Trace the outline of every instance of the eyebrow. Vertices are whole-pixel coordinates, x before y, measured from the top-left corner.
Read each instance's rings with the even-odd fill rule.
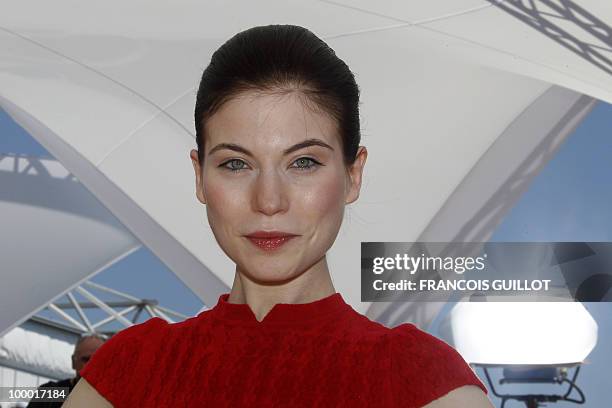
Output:
[[[329,149],[333,151],[333,147],[319,139],[307,139],[284,150],[282,154],[287,155],[301,149],[312,146],[321,146]],[[209,155],[219,150],[226,149],[242,153],[247,155],[253,158],[253,154],[248,150],[241,146],[237,144],[229,143],[220,143],[210,150],[208,154]]]

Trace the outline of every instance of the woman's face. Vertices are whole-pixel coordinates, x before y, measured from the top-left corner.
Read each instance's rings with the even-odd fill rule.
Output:
[[[345,206],[358,198],[367,151],[361,146],[356,163],[349,169],[344,165],[342,147],[334,119],[323,113],[318,113],[303,104],[303,95],[295,92],[282,95],[251,92],[243,93],[227,102],[206,123],[206,137],[203,167],[200,168],[196,149],[190,152],[196,175],[196,190],[198,199],[206,205],[208,220],[214,235],[223,250],[236,264],[240,272],[246,274],[253,280],[270,283],[290,280],[311,269],[324,264],[324,256],[335,240],[342,222]],[[277,231],[297,235],[273,250],[261,248],[246,237],[258,231]]]

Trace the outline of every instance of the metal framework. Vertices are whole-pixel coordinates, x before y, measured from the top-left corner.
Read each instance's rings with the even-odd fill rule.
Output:
[[[126,328],[136,324],[143,311],[151,317],[159,317],[171,323],[183,320],[190,317],[159,305],[157,300],[151,299],[141,299],[111,288],[87,280],[81,285],[76,287],[64,296],[55,301],[48,304],[45,310],[52,312],[61,320],[51,319],[41,315],[41,312],[31,317],[30,320],[77,334],[95,333],[105,335],[113,335],[117,330],[103,330],[102,328],[112,322],[118,322]],[[92,288],[122,299],[114,301],[104,301],[91,292]],[[93,310],[100,310],[109,316],[94,321],[91,316]],[[78,293],[88,301],[77,301],[75,294]],[[68,311],[76,313],[77,318],[73,317]],[[67,302],[63,300],[67,298]]]
[[[495,396],[501,399],[501,408],[504,408],[506,404],[509,400],[513,400],[523,402],[527,408],[536,408],[542,406],[547,403],[565,402],[569,402],[577,404],[583,404],[587,401],[583,392],[576,383],[581,363],[570,363],[572,364],[555,365],[517,366],[520,367],[531,367],[532,369],[551,368],[556,369],[557,373],[554,377],[546,378],[519,379],[509,378],[501,378],[498,384],[535,384],[539,383],[558,384],[563,384],[567,383],[569,386],[563,395],[543,394],[502,394],[496,389],[490,375],[489,370],[493,368],[506,368],[513,367],[513,365],[473,364],[472,365],[483,369],[490,389]],[[569,396],[575,389],[580,398],[576,399]],[[574,368],[572,378],[568,380],[568,370]]]

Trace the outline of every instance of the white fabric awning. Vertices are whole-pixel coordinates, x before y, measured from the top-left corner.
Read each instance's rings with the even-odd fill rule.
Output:
[[[116,262],[140,247],[139,241],[72,175],[57,160],[12,155],[0,157],[0,306],[0,335],[24,321],[47,304],[84,280]]]
[[[71,366],[71,356],[74,350],[74,344],[44,333],[25,329],[21,327],[15,327],[0,338],[0,364],[38,374],[42,376],[61,379],[70,378],[75,375],[75,370]]]
[[[355,73],[362,92],[363,143],[370,151],[360,200],[349,208],[347,218],[329,257],[335,286],[362,313],[371,305],[360,302],[360,241],[485,239],[533,178],[597,99],[612,102],[612,77],[607,71],[605,28],[612,22],[612,9],[606,1],[582,0],[580,10],[561,2],[557,8],[536,10],[510,8],[512,3],[469,0],[446,2],[339,1],[335,2],[238,1],[229,8],[226,2],[174,1],[108,1],[100,5],[61,0],[51,3],[33,0],[6,0],[0,22],[0,105],[82,182],[136,238],[146,245],[210,306],[232,283],[234,267],[217,245],[206,222],[204,209],[195,199],[193,173],[188,153],[195,146],[192,114],[198,80],[213,51],[236,32],[256,25],[284,23],[304,25],[326,40]],[[369,314],[388,324],[407,319],[426,325],[437,311],[398,310],[399,305],[377,304]],[[83,266],[54,276],[65,288],[88,276],[93,268]],[[23,312],[49,300],[49,293],[30,291]],[[23,300],[2,295],[2,311],[22,305]],[[16,319],[0,316],[0,330]],[[51,281],[41,269],[36,280],[41,282]],[[14,285],[24,285],[17,276]]]

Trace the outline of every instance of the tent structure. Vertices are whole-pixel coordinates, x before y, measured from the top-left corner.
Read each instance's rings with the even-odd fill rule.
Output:
[[[23,227],[14,219],[7,229],[4,210],[0,212],[2,219],[0,307],[0,334],[11,329],[39,307],[96,273],[100,266],[116,260],[143,243],[208,305],[215,304],[219,293],[230,288],[235,268],[216,243],[205,218],[205,210],[195,199],[193,172],[188,154],[195,145],[192,115],[198,81],[214,50],[235,33],[258,24],[295,24],[305,26],[324,39],[352,69],[362,92],[362,143],[370,151],[360,199],[348,208],[346,219],[328,258],[336,287],[356,309],[390,326],[408,320],[425,327],[440,310],[437,304],[360,303],[360,241],[485,241],[510,207],[598,99],[612,104],[612,29],[612,3],[595,0],[550,0],[539,2],[463,0],[436,2],[422,0],[407,2],[350,0],[303,2],[273,0],[224,2],[137,0],[85,4],[75,1],[5,0],[0,18],[0,107],[44,146],[130,234],[97,220],[98,227],[118,239],[83,249],[61,229],[32,224],[30,234],[14,234]],[[54,233],[57,246],[31,260],[26,245],[34,233]],[[2,177],[21,183],[3,167]],[[5,209],[11,199],[4,195],[1,202]],[[45,264],[58,271],[51,278]]]
[[[19,326],[12,329],[0,338],[0,387],[30,386],[35,387],[52,379],[57,380],[74,377],[75,372],[71,364],[71,357],[74,352],[77,341],[81,336],[95,334],[104,337],[110,337],[118,331],[152,317],[159,317],[170,323],[185,320],[187,316],[161,306],[153,299],[142,299],[87,280],[55,301],[49,303],[41,310]]]
[[[21,323],[73,287],[140,248],[141,244],[61,163],[53,159],[11,154],[0,157],[0,215],[2,230],[0,241],[2,268],[0,276],[0,311],[0,336]]]

